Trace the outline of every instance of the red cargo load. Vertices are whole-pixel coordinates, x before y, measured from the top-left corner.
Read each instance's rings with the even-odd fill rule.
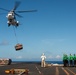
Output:
[[[19,50],[23,49],[23,45],[21,44],[17,44],[15,47],[16,52],[18,50]]]

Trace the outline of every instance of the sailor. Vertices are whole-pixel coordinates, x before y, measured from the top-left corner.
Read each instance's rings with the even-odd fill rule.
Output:
[[[45,63],[46,55],[45,57],[44,52],[41,57],[41,67],[45,67]]]
[[[73,57],[71,53],[69,59],[70,64],[71,68],[73,65]]]
[[[63,57],[63,61],[64,67],[68,66],[68,58],[67,54],[64,54]]]
[[[74,59],[73,57],[74,61],[74,67],[76,67],[76,54],[74,54]]]

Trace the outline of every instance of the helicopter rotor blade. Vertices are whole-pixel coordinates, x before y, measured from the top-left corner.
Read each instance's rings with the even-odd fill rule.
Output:
[[[11,11],[3,8],[0,8],[2,10],[9,11]]]
[[[21,18],[22,18],[22,16],[16,13],[15,14],[15,15]]]
[[[0,15],[6,14],[8,13],[0,13]]]
[[[20,1],[16,1],[15,4],[13,11],[14,10],[16,10],[20,4],[21,2]]]
[[[23,11],[16,11],[19,13],[31,12],[36,12],[38,10],[27,10]]]

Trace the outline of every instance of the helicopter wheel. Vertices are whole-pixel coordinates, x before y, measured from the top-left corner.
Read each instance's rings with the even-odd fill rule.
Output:
[[[9,22],[8,24],[8,28],[10,26]]]
[[[18,22],[16,25],[17,26],[19,26]]]

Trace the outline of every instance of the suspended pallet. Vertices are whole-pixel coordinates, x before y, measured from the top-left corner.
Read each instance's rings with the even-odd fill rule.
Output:
[[[15,49],[16,51],[19,50],[23,49],[23,45],[21,44],[16,44]]]

